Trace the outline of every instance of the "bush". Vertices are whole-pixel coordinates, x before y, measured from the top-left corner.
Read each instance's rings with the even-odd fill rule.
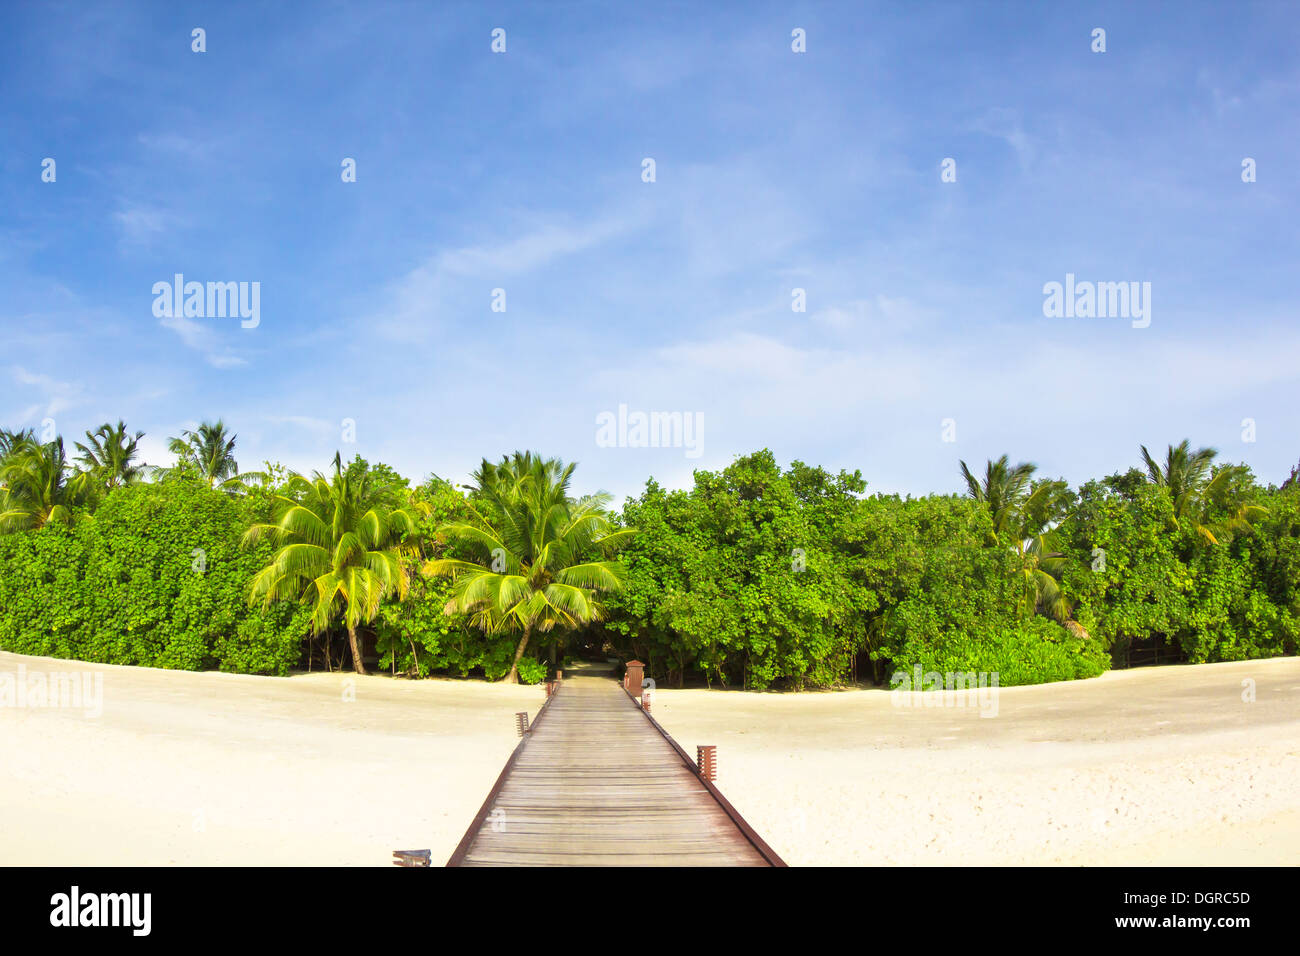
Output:
[[[284,674],[297,662],[306,624],[305,610],[293,604],[249,608],[246,599],[250,577],[269,560],[269,545],[247,552],[239,547],[252,501],[237,501],[192,479],[181,478],[120,488],[108,495],[93,518],[83,515],[70,528],[53,526],[0,536],[0,648],[17,652],[108,663],[194,670],[213,668],[244,673]]]
[[[547,664],[534,658],[526,656],[520,659],[518,667],[518,676],[521,684],[531,685],[539,683],[547,677]]]
[[[997,674],[1000,687],[1097,677],[1110,667],[1110,657],[1097,641],[1074,636],[1061,625],[1040,616],[1003,626],[977,624],[964,631],[949,630],[933,635],[914,635],[890,653],[892,669],[910,672],[918,665],[925,671],[945,673],[971,672]]]
[[[761,450],[716,473],[698,471],[692,489],[668,492],[653,481],[624,505],[621,521],[638,532],[619,557],[627,571],[626,587],[608,598],[609,616],[577,639],[644,662],[664,684],[690,673],[749,688],[830,686],[848,680],[865,660],[882,683],[895,670],[997,673],[1002,686],[1091,677],[1126,662],[1133,643],[1157,641],[1177,648],[1192,663],[1296,654],[1300,631],[1300,484],[1264,489],[1243,469],[1233,467],[1233,483],[1211,514],[1177,516],[1168,491],[1134,470],[1086,484],[1070,496],[1068,515],[1054,534],[1066,559],[1059,580],[1070,607],[1052,609],[1069,627],[1038,613],[1025,602],[1023,557],[994,535],[988,509],[966,497],[869,495],[859,473],[834,474],[796,462],[783,472],[770,452]],[[0,535],[0,649],[97,662],[282,675],[300,661],[309,610],[294,602],[248,607],[250,579],[271,560],[272,544],[240,548],[244,529],[271,516],[271,493],[261,488],[235,498],[179,474],[164,481],[116,489],[71,525]],[[444,614],[452,583],[414,577],[407,601],[385,600],[374,624],[383,669],[501,678],[510,668],[518,634],[486,635],[459,616]],[[467,517],[462,492],[436,478],[416,489],[421,519],[410,545],[431,556],[471,557],[436,539],[435,528]],[[548,667],[534,655],[564,654],[564,637],[558,631],[538,640],[519,664],[522,683],[543,681]],[[1268,509],[1209,543],[1195,520],[1220,521],[1244,503]],[[404,496],[407,482],[381,464],[373,470]],[[358,458],[349,471],[371,467]]]

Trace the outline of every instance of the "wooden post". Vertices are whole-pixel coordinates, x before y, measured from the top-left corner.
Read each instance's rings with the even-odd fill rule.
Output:
[[[711,781],[716,780],[716,745],[697,745],[697,766],[701,776],[705,779]]]
[[[624,686],[627,692],[633,696],[639,696],[644,678],[644,664],[637,660],[627,662]]]

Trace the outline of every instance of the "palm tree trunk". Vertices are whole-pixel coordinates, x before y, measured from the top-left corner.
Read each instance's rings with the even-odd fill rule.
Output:
[[[349,624],[348,629],[349,640],[355,672],[364,675],[367,673],[364,666],[355,627]]]
[[[503,682],[513,684],[518,684],[518,664],[524,653],[527,647],[531,631],[531,623],[525,627],[522,638],[517,647],[509,673],[503,678]]]

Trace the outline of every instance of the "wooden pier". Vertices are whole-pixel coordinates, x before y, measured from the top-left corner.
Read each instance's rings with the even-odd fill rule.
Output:
[[[590,674],[569,677],[558,683],[516,749],[447,866],[785,866],[782,860],[747,824],[710,781],[701,776],[691,759],[611,676]]]

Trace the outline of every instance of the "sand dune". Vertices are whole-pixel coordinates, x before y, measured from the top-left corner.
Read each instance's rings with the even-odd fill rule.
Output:
[[[1292,864],[1300,860],[1300,659],[1119,672],[1094,681],[1000,690],[996,717],[981,717],[978,708],[897,708],[887,690],[789,695],[661,689],[654,700],[655,715],[691,753],[698,742],[718,744],[723,792],[791,864],[965,863]],[[0,707],[0,864],[388,864],[391,849],[430,847],[437,862],[449,856],[514,746],[513,712],[540,708],[542,689],[439,680],[411,682],[323,673],[280,679],[97,666],[0,653],[0,671],[102,673],[103,714],[53,707]],[[1242,702],[1243,679],[1255,681],[1255,702]]]

